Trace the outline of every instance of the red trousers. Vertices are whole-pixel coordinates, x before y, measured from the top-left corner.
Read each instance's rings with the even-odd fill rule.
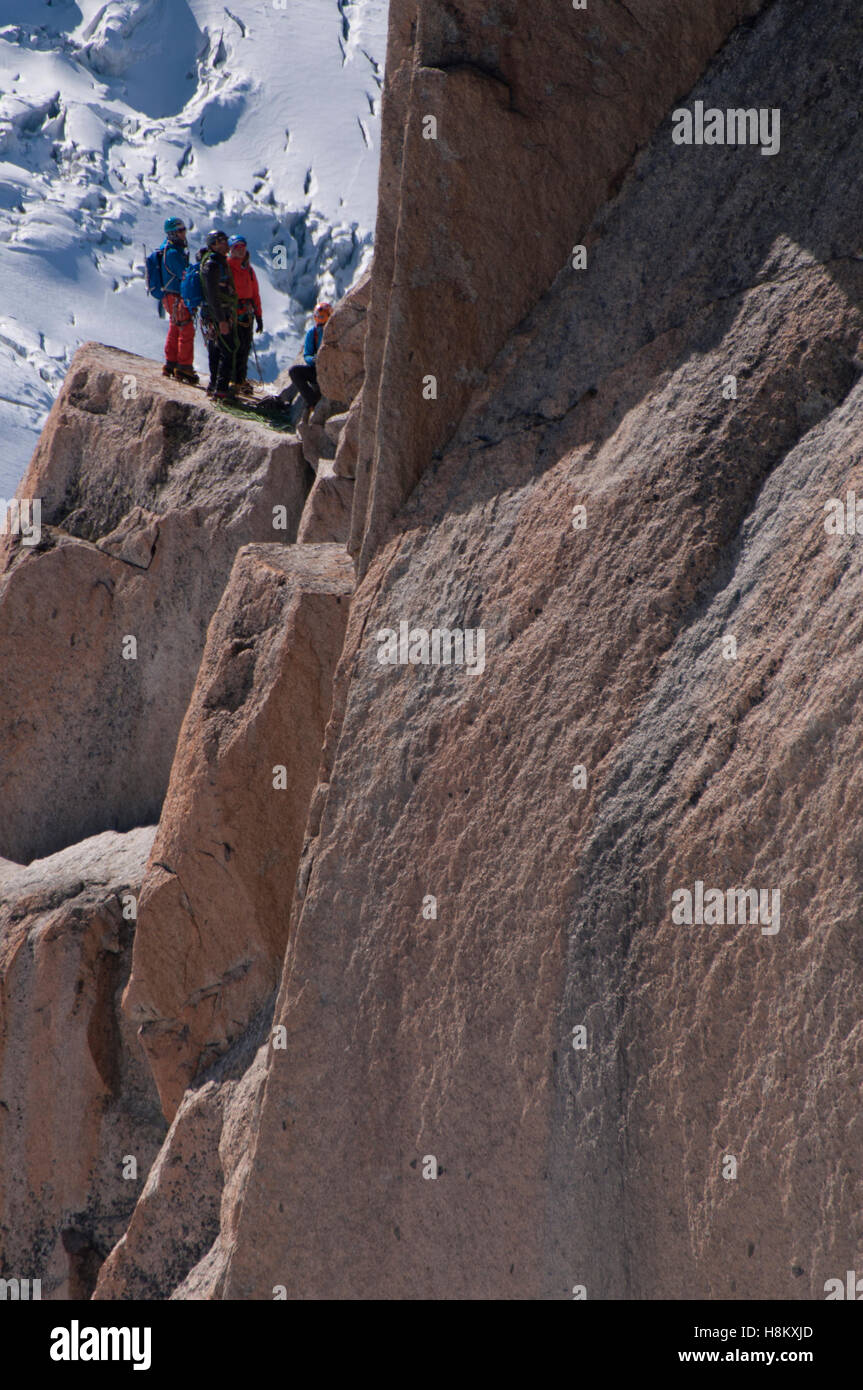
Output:
[[[194,362],[194,319],[178,294],[164,293],[163,302],[170,319],[170,323],[165,344],[165,357],[167,362],[192,367]]]

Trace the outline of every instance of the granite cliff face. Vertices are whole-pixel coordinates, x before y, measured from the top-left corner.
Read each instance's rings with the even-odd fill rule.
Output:
[[[759,11],[761,0],[654,0],[646,23],[636,7],[610,0],[581,11],[553,0],[503,0],[491,8],[479,0],[393,0],[390,19],[376,239],[351,548],[362,573],[433,455],[446,444],[494,357],[590,229],[592,219],[618,188],[638,151],[677,97],[684,95],[734,26]]]
[[[2,1269],[50,1277],[49,1297],[67,1297],[75,1280],[98,1298],[551,1298],[781,1298],[822,1298],[825,1281],[861,1264],[861,781],[863,569],[853,493],[863,494],[863,253],[857,119],[863,17],[853,0],[658,4],[648,27],[625,5],[489,7],[392,3],[376,257],[370,281],[328,326],[321,372],[331,401],[299,445],[238,421],[237,442],[271,507],[274,450],[294,459],[299,499],[287,537],[232,531],[203,641],[186,653],[184,717],[162,731],[173,762],[158,795],[97,824],[78,811],[57,825],[28,806],[20,767],[9,770],[10,860],[53,847],[53,858],[0,873],[4,1035],[24,1040],[1,1074],[17,1154],[27,1152],[52,1067],[34,1046],[38,1000],[57,998],[51,1028],[73,1028],[72,1068],[90,1119],[67,1197],[48,1200],[41,1170],[29,1180],[43,1207],[38,1231],[21,1217],[24,1198],[2,1173]],[[111,502],[83,475],[32,555],[12,546],[0,589],[0,623],[39,613],[53,553],[81,545],[100,565],[183,512],[182,458],[162,454],[168,510],[150,487]],[[676,109],[781,113],[781,145],[676,143]],[[45,759],[69,735],[13,687],[8,727]],[[123,1144],[146,1155],[137,1189],[111,1208],[99,1179]],[[107,704],[81,699],[67,653],[55,656],[58,709],[83,707],[98,733]],[[53,887],[79,859],[86,905],[73,924]],[[145,1098],[149,1129],[117,1137],[128,1087]],[[106,828],[138,837],[128,852],[73,843]],[[434,662],[439,630],[460,634],[470,661]],[[82,587],[69,584],[60,610],[77,636]],[[225,480],[201,501],[250,489],[217,455]],[[134,935],[116,919],[125,883],[138,903]],[[79,976],[91,1022],[64,1022]],[[186,447],[208,440],[215,415],[203,405]],[[88,1259],[62,1262],[72,1225]]]
[[[862,20],[854,5],[779,4],[733,38],[685,103],[727,108],[748,91],[785,116],[783,151],[769,159],[756,148],[676,147],[668,119],[593,228],[587,272],[565,269],[498,358],[441,459],[426,472],[356,594],[343,663],[345,712],[327,799],[274,1016],[289,1029],[288,1054],[272,1054],[247,1189],[223,1288],[227,1297],[262,1297],[278,1282],[293,1296],[350,1296],[363,1287],[390,1297],[565,1296],[579,1283],[594,1297],[811,1297],[860,1258],[859,1169],[846,1137],[859,1127],[860,971],[856,744],[860,569],[858,539],[825,531],[825,505],[859,481],[863,267],[858,220],[860,173],[851,116]],[[487,630],[486,672],[379,665],[375,634],[402,622]],[[673,894],[708,887],[780,891],[781,923],[774,936],[751,924],[677,925]],[[439,1178],[423,1181],[426,1156],[437,1159]],[[736,1181],[722,1177],[726,1154],[739,1164]]]

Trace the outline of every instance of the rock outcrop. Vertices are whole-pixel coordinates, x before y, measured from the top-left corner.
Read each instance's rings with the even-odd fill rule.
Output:
[[[347,406],[355,399],[361,390],[364,378],[364,354],[366,331],[366,318],[371,295],[371,271],[366,271],[336,308],[326,326],[316,361],[318,382],[324,396]]]
[[[15,656],[4,660],[4,696],[0,718],[0,854],[22,863],[109,828],[122,830],[158,820],[178,731],[189,700],[209,624],[240,546],[250,541],[294,541],[311,478],[297,440],[215,410],[202,391],[163,379],[156,364],[124,352],[91,344],[79,349],[18,493],[21,498],[41,498],[42,542],[30,547],[6,537],[4,573],[0,573],[0,649]]]
[[[371,290],[371,272],[367,271],[336,308],[326,326],[317,358],[317,377],[323,398],[309,420],[299,425],[299,432],[306,460],[315,471],[316,477],[303,514],[297,539],[301,542],[347,544],[350,537],[358,434],[364,376],[364,354],[366,335],[366,319]]]
[[[350,480],[355,480],[358,452],[359,431],[362,412],[362,403],[363,393],[361,389],[346,415],[339,437],[333,463],[335,475]],[[353,503],[353,492],[351,498]]]
[[[321,747],[330,711],[334,670],[342,647],[354,570],[343,546],[250,545],[240,551],[210,630],[191,702],[181,731],[159,827],[141,892],[131,980],[125,998],[125,1010],[138,1027],[168,1118],[173,1118],[188,1084],[239,1036],[277,986],[287,937],[289,910],[310,800],[317,781]]]
[[[254,1048],[267,1030],[273,1002],[210,1072],[186,1092],[129,1223],[128,1229],[102,1266],[94,1296],[96,1300],[129,1299],[206,1298],[217,1296],[224,1267],[223,1245],[232,1242],[236,1213],[251,1159],[249,1140],[265,1075],[265,1047]]]
[[[334,464],[321,460],[302,518],[297,539],[302,543],[331,543],[346,546],[349,537],[353,491],[353,481],[336,474]]]
[[[135,905],[154,830],[151,826],[120,835],[109,831],[26,867],[0,860],[0,1277],[41,1279],[43,1298],[77,1299],[90,1296],[101,1263],[125,1229],[165,1130],[155,1089],[132,1027],[121,1017],[120,996],[129,972]]]

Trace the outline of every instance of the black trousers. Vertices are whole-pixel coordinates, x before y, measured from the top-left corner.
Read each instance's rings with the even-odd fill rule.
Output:
[[[215,385],[218,372],[219,354],[218,347],[215,337],[205,336],[206,347],[208,356],[208,362],[210,382],[211,387],[215,390]]]
[[[249,356],[252,346],[254,324],[252,318],[247,321],[240,319],[237,326],[237,335],[238,345],[236,358],[235,371],[233,379],[238,385],[247,380]]]
[[[318,386],[315,366],[299,365],[290,368],[289,373],[291,380],[296,386],[309,408],[313,409],[321,398],[321,392]]]
[[[238,338],[235,324],[231,324],[225,336],[218,332],[215,340],[216,358],[216,368],[214,384],[214,388],[218,393],[228,392],[232,381],[236,380],[235,374],[238,349]]]

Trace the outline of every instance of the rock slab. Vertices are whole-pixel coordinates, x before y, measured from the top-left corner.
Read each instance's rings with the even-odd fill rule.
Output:
[[[133,915],[154,827],[119,834],[106,832],[28,866],[0,862],[0,1277],[40,1278],[43,1299],[89,1298],[101,1263],[126,1226],[165,1130],[155,1089],[133,1030],[122,1017],[119,998],[128,977],[135,924]]]
[[[342,646],[353,581],[353,566],[342,546],[312,545],[253,545],[241,549],[210,629],[194,692],[181,731],[164,808],[142,888],[132,972],[124,1003],[127,1015],[138,1027],[168,1119],[173,1119],[186,1087],[240,1035],[277,984],[287,938],[290,905],[309,804],[316,784],[325,728],[330,715],[334,669]]]

